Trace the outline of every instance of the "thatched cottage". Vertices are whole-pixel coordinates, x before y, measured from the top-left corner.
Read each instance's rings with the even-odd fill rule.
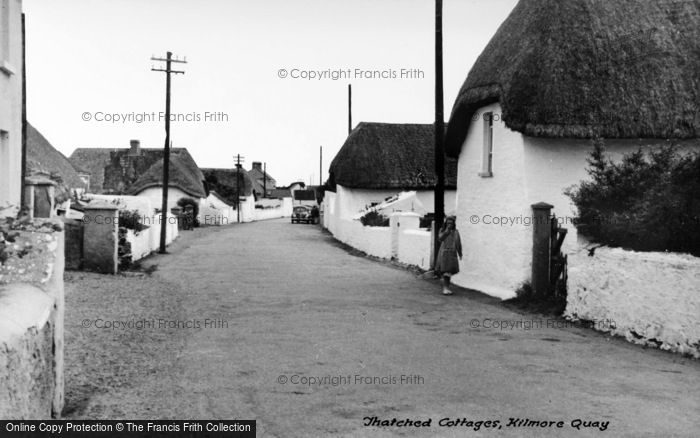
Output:
[[[201,168],[209,193],[205,203],[204,216],[211,216],[212,221],[206,217],[202,218],[205,223],[213,222],[217,224],[225,224],[239,221],[239,215],[236,209],[240,206],[240,222],[249,222],[254,220],[255,199],[253,193],[254,182],[247,171],[241,167],[232,169],[224,168]]]
[[[330,165],[328,183],[329,189],[336,193],[334,206],[329,206],[333,214],[341,218],[350,218],[367,207],[377,204],[402,191],[417,191],[417,198],[427,211],[432,213],[434,204],[434,187],[436,183],[434,151],[434,125],[361,122],[352,131]],[[455,210],[457,175],[457,159],[447,158],[445,168],[446,177],[445,208],[448,213]]]
[[[90,173],[90,192],[97,194],[128,195],[146,196],[150,198],[154,206],[161,207],[162,191],[163,148],[141,148],[139,140],[131,140],[129,148],[78,148],[71,154],[70,159],[76,166]],[[203,174],[186,148],[171,148],[170,156],[169,177],[168,208],[173,208],[181,198],[189,197],[194,199],[202,206],[207,195]]]
[[[460,274],[454,278],[455,283],[502,297],[511,296],[518,285],[529,279],[533,229],[524,223],[532,216],[531,204],[543,201],[554,205],[554,213],[565,218],[575,214],[571,202],[563,193],[564,189],[587,178],[586,166],[592,138],[604,137],[607,152],[614,157],[642,146],[676,143],[682,148],[698,148],[700,129],[700,2],[676,0],[520,0],[471,69],[453,107],[446,137],[447,155],[458,159],[458,223],[465,252]],[[577,244],[576,229],[568,223],[569,232],[564,248],[565,253],[575,251]]]
[[[253,162],[251,168],[248,173],[253,182],[253,192],[256,197],[267,197],[276,187],[276,180],[263,168],[263,164],[260,162]]]

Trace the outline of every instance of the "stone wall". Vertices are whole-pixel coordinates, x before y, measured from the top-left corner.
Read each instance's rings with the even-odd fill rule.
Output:
[[[594,321],[597,328],[625,337],[630,342],[658,347],[662,349],[700,357],[700,258],[682,254],[651,252],[643,253],[614,248],[601,247],[594,250],[592,257],[586,249],[569,256],[570,265],[566,317]]]
[[[0,267],[0,419],[43,419],[59,417],[64,403],[63,351],[64,297],[63,281],[64,263],[64,240],[60,222],[43,220],[24,225],[12,238],[12,252]]]

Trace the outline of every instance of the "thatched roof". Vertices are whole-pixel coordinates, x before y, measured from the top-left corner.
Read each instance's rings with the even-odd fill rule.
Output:
[[[216,191],[219,196],[224,198],[229,203],[236,203],[236,199],[238,180],[241,184],[239,196],[251,196],[253,192],[253,182],[248,172],[242,168],[202,168],[201,170],[209,190]],[[241,174],[237,179],[237,170]]]
[[[187,158],[190,154],[173,154],[170,156],[169,177],[169,187],[177,188],[191,196],[198,198],[206,198],[207,195],[204,184],[204,177],[199,169],[196,165],[193,160]],[[129,193],[135,195],[148,188],[153,187],[162,187],[163,175],[163,165],[164,161],[162,158],[155,163],[132,184],[128,188]]]
[[[433,189],[436,183],[434,145],[434,126],[429,124],[402,124],[361,122],[352,131],[331,164],[329,181],[331,185],[338,184],[351,188],[404,190]],[[445,164],[446,188],[451,189],[456,188],[457,174],[457,160],[447,157]]]
[[[500,102],[503,120],[509,128],[530,136],[549,137],[591,138],[597,136],[608,138],[698,138],[700,131],[700,1],[676,0],[520,0],[475,63],[457,97],[448,127],[447,153],[456,157],[468,131],[474,112],[488,103]]]
[[[68,158],[59,151],[55,149],[43,135],[31,124],[27,122],[27,165],[28,173],[39,173],[49,175],[55,180],[60,180],[59,184],[68,189],[85,188],[85,184],[78,175]]]
[[[90,191],[94,193],[124,194],[133,192],[132,187],[154,164],[160,161],[162,167],[163,148],[140,148],[139,154],[133,154],[129,148],[78,148],[71,155],[70,159],[75,167],[84,169],[90,173]],[[180,157],[186,167],[192,174],[191,179],[203,180],[203,176],[191,155],[186,148],[171,148],[171,158]]]

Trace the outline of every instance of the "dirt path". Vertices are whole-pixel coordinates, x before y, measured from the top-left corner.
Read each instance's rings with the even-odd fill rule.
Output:
[[[437,283],[420,279],[408,271],[352,255],[316,226],[294,225],[280,220],[201,230],[185,235],[167,255],[150,258],[145,265],[158,267],[153,275],[107,277],[81,273],[69,273],[67,288],[68,417],[83,418],[233,418],[258,420],[259,436],[573,436],[694,436],[700,425],[700,363],[679,356],[633,346],[586,329],[549,327],[546,319],[509,310],[490,299],[468,291],[444,298]],[[179,327],[112,330],[81,327],[83,319],[130,319],[136,320],[199,321],[200,328]],[[432,420],[431,427],[363,427],[364,417]],[[497,421],[501,428],[439,427],[438,420],[445,418]],[[509,418],[563,421],[563,427],[508,427]],[[599,423],[597,427],[573,429],[570,422],[577,419]],[[492,328],[502,320],[516,328]]]

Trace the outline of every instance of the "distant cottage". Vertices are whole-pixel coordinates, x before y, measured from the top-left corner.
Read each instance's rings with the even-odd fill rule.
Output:
[[[139,140],[132,140],[129,148],[78,148],[71,154],[70,159],[76,166],[90,173],[90,191],[97,194],[132,195],[145,196],[151,198],[152,205],[160,206],[162,195],[163,148],[141,148]],[[172,148],[170,152],[168,209],[175,207],[179,198],[190,197],[202,204],[207,195],[203,174],[186,148]]]
[[[447,131],[447,155],[459,159],[458,218],[465,253],[460,274],[454,278],[456,283],[502,297],[510,296],[523,281],[529,281],[532,229],[524,223],[531,215],[531,204],[543,201],[554,205],[554,211],[560,218],[575,215],[571,202],[563,193],[565,188],[587,178],[585,167],[592,137],[605,138],[607,152],[614,156],[645,146],[665,144],[670,141],[682,148],[699,149],[700,119],[700,2],[679,0],[521,0],[494,36],[471,70],[454,104]],[[572,253],[578,250],[576,229],[568,225],[570,233],[565,241],[564,252]]]
[[[334,214],[344,218],[351,217],[366,207],[379,203],[401,191],[416,191],[418,199],[428,212],[432,212],[434,205],[434,189],[436,183],[434,149],[434,126],[427,124],[405,124],[361,122],[352,131],[330,165],[328,185],[329,189],[336,192],[335,206],[330,206]],[[455,208],[457,177],[457,159],[448,158],[445,165],[446,183],[445,201],[446,211],[453,212]]]
[[[253,191],[256,197],[267,197],[276,187],[276,180],[267,173],[264,170],[261,162],[253,162],[252,167],[248,172],[253,182]]]

